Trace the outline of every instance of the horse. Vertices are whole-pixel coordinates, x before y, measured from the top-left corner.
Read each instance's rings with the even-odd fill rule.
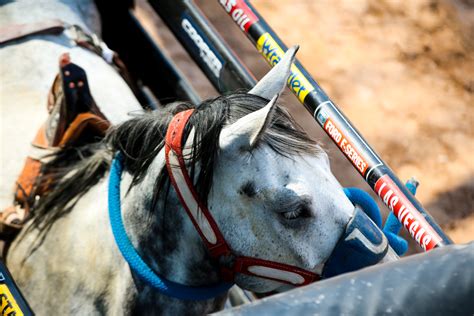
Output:
[[[251,273],[236,273],[231,280],[241,287],[256,292],[268,292],[288,287],[282,280],[298,281],[301,276],[320,274],[355,210],[332,173],[328,157],[322,148],[303,131],[277,100],[288,79],[296,51],[293,47],[278,64],[249,92],[237,92],[205,101],[196,107],[184,102],[173,103],[151,113],[142,113],[130,90],[100,58],[80,48],[73,56],[74,60],[85,66],[90,78],[92,91],[99,103],[113,103],[120,110],[105,110],[104,114],[115,123],[105,140],[94,146],[92,155],[78,162],[67,165],[69,151],[58,150],[47,165],[56,171],[54,189],[38,201],[32,218],[13,243],[7,258],[7,263],[19,286],[37,314],[155,314],[159,315],[204,314],[222,309],[226,296],[226,290],[208,299],[192,300],[176,298],[159,292],[132,270],[117,245],[107,210],[110,206],[108,178],[120,152],[123,169],[119,186],[120,213],[128,236],[137,253],[150,268],[167,280],[197,289],[222,284],[226,281],[219,267],[227,264],[214,259],[189,215],[171,176],[166,153],[168,127],[180,113],[191,113],[183,130],[185,145],[184,161],[202,208],[206,208],[234,255],[272,264],[273,269],[263,265]],[[60,37],[39,36],[1,49],[1,57],[9,57],[13,66],[15,58],[35,56],[38,65],[44,65],[39,53],[58,54],[66,49],[77,50]],[[14,104],[38,103],[39,95],[46,94],[45,87],[38,88],[39,83],[54,72],[47,66],[39,69],[35,80],[25,79],[37,99],[16,99]],[[63,3],[56,6],[55,15],[66,7],[77,23],[87,27],[73,4],[68,6]],[[121,89],[110,91],[113,79]],[[18,140],[28,144],[30,133]],[[14,126],[26,123],[20,115]],[[106,75],[110,77],[103,81],[92,78]],[[133,117],[126,116],[131,111],[135,112]],[[1,93],[9,96],[10,89]]]
[[[68,52],[73,62],[77,62],[88,73],[91,92],[108,120],[117,124],[129,118],[129,113],[140,112],[142,108],[127,84],[107,62],[95,53],[74,44],[66,34],[56,35],[36,34],[0,45],[1,76],[0,97],[2,133],[1,137],[2,155],[0,175],[0,209],[12,204],[12,187],[22,167],[24,159],[30,151],[30,143],[34,138],[37,128],[47,119],[46,102],[48,93],[58,70],[58,59],[61,54]],[[63,1],[44,0],[40,1],[22,1],[16,2],[0,1],[0,29],[5,30],[11,26],[22,25],[30,25],[48,20],[59,20],[70,25],[78,25],[86,32],[92,34],[100,34],[100,21],[98,12],[92,0],[75,1],[71,0]]]

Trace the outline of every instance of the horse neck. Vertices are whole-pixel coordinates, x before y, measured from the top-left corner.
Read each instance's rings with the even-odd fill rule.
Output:
[[[79,1],[75,0],[44,0],[36,1],[17,1],[0,6],[0,28],[15,24],[24,24],[35,23],[53,19],[57,19],[67,23],[81,26],[86,31],[100,34],[100,19],[99,14],[93,0],[83,0]]]
[[[202,241],[200,237],[179,201],[175,192],[172,187],[166,195],[166,188],[161,196],[167,195],[166,199],[161,197],[153,209],[152,202],[155,182],[164,164],[163,157],[159,155],[151,165],[146,176],[143,181],[131,188],[122,203],[124,222],[131,240],[144,260],[156,271],[162,276],[172,281],[190,286],[204,286],[219,283],[219,278],[216,267],[212,264]],[[122,186],[122,190],[127,190],[126,184]]]

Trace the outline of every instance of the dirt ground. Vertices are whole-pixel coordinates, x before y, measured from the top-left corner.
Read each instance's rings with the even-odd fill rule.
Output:
[[[278,1],[255,0],[251,2],[287,45],[300,44],[298,58],[309,72],[350,119],[361,133],[402,180],[414,177],[421,182],[417,197],[457,244],[474,240],[474,143],[473,139],[474,91],[474,0],[447,1],[425,0],[404,1],[376,0],[282,0]],[[137,14],[205,99],[217,94],[159,19],[154,16],[144,1],[139,1]],[[258,79],[270,68],[216,1],[196,1],[217,29]],[[284,101],[298,121],[310,134],[321,141],[331,157],[333,171],[343,185],[370,189],[292,94],[288,91]],[[420,251],[412,242],[411,251]]]

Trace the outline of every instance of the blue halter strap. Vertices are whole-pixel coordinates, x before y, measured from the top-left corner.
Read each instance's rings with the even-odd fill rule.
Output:
[[[149,267],[143,260],[137,252],[127,235],[122,219],[120,202],[121,200],[120,187],[121,177],[123,169],[123,157],[121,153],[118,153],[112,163],[110,171],[108,192],[109,214],[112,231],[117,245],[120,251],[132,270],[144,281],[150,286],[156,289],[165,295],[183,300],[207,300],[223,294],[227,292],[233,284],[227,283],[223,283],[210,287],[192,287],[176,283],[168,280],[160,276]]]

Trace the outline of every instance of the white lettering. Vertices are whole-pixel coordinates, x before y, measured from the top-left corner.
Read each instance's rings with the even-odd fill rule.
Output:
[[[406,215],[404,220],[403,223],[405,227],[408,227],[409,221],[410,220],[414,219],[413,218],[413,215],[409,213],[406,214],[408,215]]]
[[[231,12],[232,8],[236,5],[236,1],[234,0],[219,0],[220,3],[225,9],[228,13]]]
[[[432,237],[428,234],[423,237],[422,246],[425,251],[427,247],[430,243],[432,239]]]
[[[388,203],[391,196],[392,196],[393,192],[394,191],[390,190],[384,195],[383,200],[383,201],[386,205],[390,204]]]
[[[420,244],[421,239],[424,233],[425,233],[425,229],[424,228],[420,228],[420,230],[416,233],[415,237],[414,235],[416,241]]]
[[[403,221],[404,216],[407,214],[408,214],[408,210],[403,204],[400,208],[398,216],[399,222],[402,223]]]
[[[412,236],[415,236],[415,234],[419,226],[419,222],[417,221],[413,221],[409,228],[409,231]]]
[[[200,56],[211,70],[216,77],[219,77],[222,68],[222,64],[214,53],[204,41],[192,25],[187,19],[182,19],[182,27],[190,37],[199,49],[200,51]]]

